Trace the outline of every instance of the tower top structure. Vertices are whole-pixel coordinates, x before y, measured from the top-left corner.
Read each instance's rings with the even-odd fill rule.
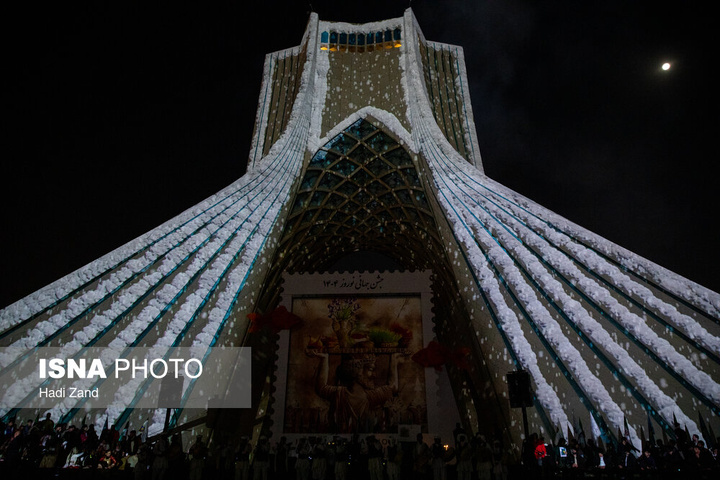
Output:
[[[481,170],[482,166],[469,93],[463,50],[458,46],[426,41],[412,12],[409,8],[403,17],[359,25],[319,20],[317,14],[312,13],[302,43],[297,47],[267,55],[249,164],[253,165],[270,149],[286,126],[291,114],[286,101],[295,101],[306,60],[320,74],[314,87],[314,107],[310,146],[317,146],[356,119],[371,113],[412,136],[409,90],[419,87],[407,73],[410,61],[423,67],[420,74],[429,95],[428,104],[440,130],[450,144],[472,165]]]

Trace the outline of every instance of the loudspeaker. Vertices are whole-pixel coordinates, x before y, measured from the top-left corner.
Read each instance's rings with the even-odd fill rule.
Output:
[[[511,409],[512,408],[529,407],[533,407],[533,400],[530,385],[530,376],[528,372],[523,370],[507,373],[508,390]]]
[[[184,379],[181,377],[175,379],[173,375],[169,375],[163,378],[161,385],[158,404],[158,407],[163,408],[177,408],[181,406],[181,400],[183,389],[183,383]]]
[[[206,418],[205,422],[207,426],[211,428],[215,427],[217,422],[220,415],[220,409],[223,404],[222,400],[217,397],[213,397],[208,400],[208,405]]]

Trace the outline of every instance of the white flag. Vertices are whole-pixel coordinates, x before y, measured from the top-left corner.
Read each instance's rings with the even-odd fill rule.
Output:
[[[601,439],[602,434],[600,429],[593,415],[590,416],[591,420],[591,431],[592,437],[596,443],[600,437]]]

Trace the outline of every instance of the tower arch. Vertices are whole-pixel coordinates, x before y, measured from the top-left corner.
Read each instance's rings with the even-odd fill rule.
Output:
[[[404,131],[398,132],[368,112],[344,123],[343,127],[314,152],[298,181],[257,305],[258,311],[269,311],[279,303],[282,293],[282,276],[286,274],[323,272],[358,252],[371,252],[406,271],[432,270],[433,279],[435,335],[440,342],[454,349],[466,348],[470,359],[468,370],[448,367],[458,409],[472,424],[473,430],[490,434],[498,431],[507,432],[507,407],[495,390],[479,343],[465,341],[475,335],[446,246],[450,226],[445,224],[433,191],[421,169],[422,159],[408,147]]]

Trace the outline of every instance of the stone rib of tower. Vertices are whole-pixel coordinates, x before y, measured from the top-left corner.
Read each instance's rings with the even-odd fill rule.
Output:
[[[491,410],[516,444],[522,427],[517,413],[504,405],[505,373],[521,367],[531,373],[535,395],[531,426],[553,436],[555,428],[577,430],[579,418],[597,426],[609,440],[628,423],[631,439],[639,446],[641,428],[651,422],[672,437],[674,419],[694,433],[720,412],[720,296],[576,225],[483,175],[461,48],[426,41],[409,9],[402,18],[362,25],[320,21],[313,13],[300,46],[267,56],[247,174],[217,194],[152,231],[0,312],[1,344],[27,350],[46,345],[62,346],[70,354],[92,345],[120,348],[138,345],[164,347],[245,344],[249,313],[277,306],[282,273],[321,271],[340,255],[367,248],[396,257],[405,269],[432,269],[435,274],[437,337],[453,347],[470,347],[473,366],[469,372],[449,371],[458,407],[467,426],[479,432]],[[383,147],[407,155],[394,166],[385,159],[377,172],[367,165],[382,156]],[[106,411],[111,420],[132,418],[127,410],[112,407]],[[354,158],[361,147],[371,151],[366,164]],[[0,360],[3,370],[16,359],[6,354]],[[389,143],[370,148],[381,133]],[[55,414],[71,421],[71,411],[59,409]],[[153,432],[163,427],[157,412]],[[28,382],[26,392],[38,386]]]

